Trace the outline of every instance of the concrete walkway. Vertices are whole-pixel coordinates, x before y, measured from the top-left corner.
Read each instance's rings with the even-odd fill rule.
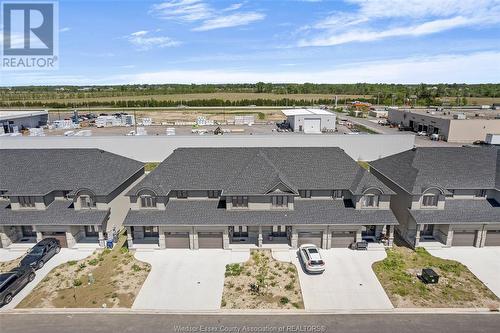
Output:
[[[25,253],[25,251],[12,251],[8,249],[1,248],[0,251],[0,262],[4,262],[13,260],[18,258],[24,255]]]
[[[273,257],[278,260],[292,262],[297,266],[305,306],[306,310],[316,311],[333,310],[386,310],[393,309],[393,306],[371,267],[374,262],[382,260],[386,257],[385,251],[355,251],[347,249],[333,249],[329,250],[319,250],[326,264],[325,273],[318,275],[312,275],[305,273],[298,258],[296,250],[284,251],[273,251]]]
[[[137,297],[132,307],[134,309],[181,310],[220,310],[223,289],[225,268],[226,264],[244,262],[249,259],[249,250],[239,251],[212,249],[191,250],[187,249],[168,249],[166,250],[154,250],[146,252],[136,252],[135,257],[139,260],[152,264],[152,269]]]
[[[46,263],[42,269],[36,271],[36,275],[35,279],[16,295],[11,302],[0,309],[0,311],[15,308],[35,287],[39,282],[43,280],[48,273],[54,268],[60,265],[69,261],[76,260],[80,260],[85,258],[91,255],[95,250],[79,250],[63,248],[60,252],[53,257]]]
[[[456,260],[468,267],[470,271],[474,274],[494,293],[500,298],[500,247],[486,247],[482,248],[470,247],[449,247],[451,248],[435,249],[429,249],[428,252],[434,256],[446,259]]]

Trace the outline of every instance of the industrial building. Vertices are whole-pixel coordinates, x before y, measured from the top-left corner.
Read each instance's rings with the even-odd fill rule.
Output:
[[[34,128],[39,127],[46,126],[48,121],[48,110],[0,110],[0,134],[11,133],[15,133],[23,129]]]
[[[335,131],[336,119],[336,114],[323,109],[287,109],[282,111],[287,118],[287,122],[292,130],[296,132],[312,133],[331,132]]]
[[[430,109],[394,109],[390,108],[388,118],[389,122],[418,132],[426,132],[428,135],[433,134],[438,134],[441,139],[449,142],[466,143],[471,143],[475,141],[484,141],[488,133],[500,133],[500,120],[498,113],[491,110],[469,109],[446,109],[442,110]]]

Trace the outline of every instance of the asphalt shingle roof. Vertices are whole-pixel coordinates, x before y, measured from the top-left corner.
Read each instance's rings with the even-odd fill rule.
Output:
[[[13,210],[9,208],[10,203],[6,200],[0,200],[0,225],[101,225],[107,218],[109,214],[109,210],[86,209],[82,210],[75,210],[72,206],[72,201],[55,200],[44,210],[33,210],[27,209],[17,210]]]
[[[97,195],[107,195],[140,170],[144,166],[141,162],[98,149],[0,149],[0,190],[6,190],[8,195],[44,195],[55,190],[62,190],[75,191],[83,188],[91,190]]]
[[[293,190],[308,189],[353,189],[357,195],[362,188],[373,187],[380,188],[385,194],[393,194],[393,192],[372,175],[363,169],[342,150],[335,147],[296,147],[276,148],[181,148],[177,149],[153,171],[127,194],[134,195],[141,189],[145,188],[152,189],[158,195],[166,195],[172,190],[222,190],[224,195],[233,194],[264,194],[280,181]]]
[[[369,209],[355,209],[351,207],[346,207],[342,200],[294,200],[294,210],[268,210],[264,211],[246,210],[226,210],[218,200],[174,200],[169,201],[165,210],[129,210],[123,226],[174,225],[244,225],[250,226],[257,225],[281,225],[285,224],[296,225],[391,225],[396,225],[397,221],[391,210]]]
[[[500,189],[500,149],[489,147],[420,147],[371,162],[370,166],[397,184],[409,193],[420,194],[430,187],[438,187],[445,190],[456,189]]]
[[[410,210],[410,213],[414,218],[417,224],[470,224],[477,223],[481,224],[494,223],[500,223],[500,206],[494,201],[484,199],[464,200],[455,199],[453,200],[447,200],[444,209],[428,209]]]

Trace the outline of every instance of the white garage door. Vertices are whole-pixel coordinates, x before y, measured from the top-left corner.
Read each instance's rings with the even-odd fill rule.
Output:
[[[304,119],[304,133],[321,133],[321,120],[319,119]]]

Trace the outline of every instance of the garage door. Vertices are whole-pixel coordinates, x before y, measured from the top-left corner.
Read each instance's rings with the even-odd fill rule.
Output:
[[[476,235],[476,231],[454,231],[453,235],[452,246],[474,246]]]
[[[485,246],[500,246],[500,230],[488,230],[486,235]]]
[[[313,244],[321,248],[322,246],[322,232],[299,232],[298,235],[298,244],[299,246],[305,244]]]
[[[42,234],[42,238],[53,238],[58,239],[62,248],[66,248],[68,247],[67,242],[66,233],[64,232],[43,232]]]
[[[304,119],[304,132],[307,133],[321,133],[321,120],[319,119]]]
[[[350,246],[355,240],[355,232],[351,232],[348,231],[344,232],[334,232],[332,233],[331,246],[333,248],[345,248]]]
[[[223,243],[222,234],[221,232],[199,232],[198,235],[198,242],[199,248],[221,248],[223,247]]]
[[[190,248],[189,233],[187,232],[168,232],[166,233],[165,234],[165,240],[166,248]]]

